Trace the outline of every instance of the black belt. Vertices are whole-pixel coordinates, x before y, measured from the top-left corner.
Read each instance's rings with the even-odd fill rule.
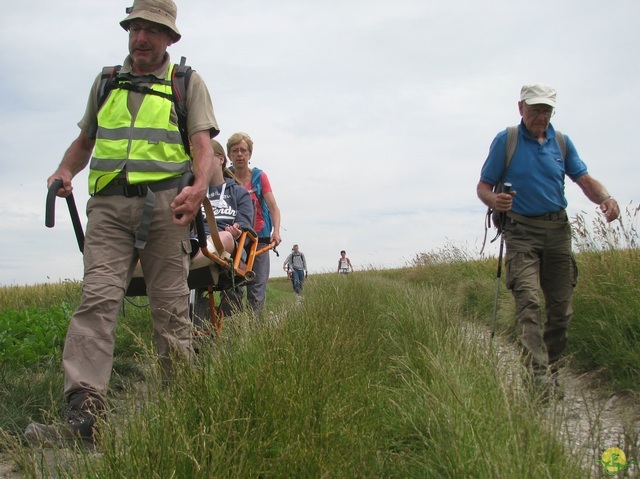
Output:
[[[259,237],[258,239],[258,243],[263,244],[269,244],[271,241],[272,240],[268,237]]]
[[[567,221],[568,217],[565,209],[559,211],[539,216],[533,217],[527,217],[534,220],[543,221]]]
[[[507,211],[507,217],[516,222],[522,223],[527,225],[545,229],[557,229],[564,228],[568,223],[568,217],[565,210],[561,210],[561,211],[550,213],[543,215],[534,217],[530,217],[517,214],[511,211]]]
[[[177,177],[152,183],[135,184],[131,185],[123,182],[127,180],[114,180],[95,194],[99,196],[114,196],[137,197],[143,197],[147,195],[148,190],[154,191],[162,191],[178,187],[181,177]]]
[[[145,202],[140,223],[136,232],[136,240],[134,246],[138,249],[144,249],[148,238],[149,230],[156,199],[154,192],[168,190],[179,186],[182,177],[177,177],[152,183],[130,185],[120,183],[127,180],[122,179],[115,179],[95,194],[98,196],[114,196],[137,197],[145,197]]]

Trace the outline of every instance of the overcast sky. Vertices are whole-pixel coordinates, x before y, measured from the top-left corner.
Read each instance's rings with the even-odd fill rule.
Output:
[[[282,215],[282,242],[279,259],[272,255],[272,276],[284,275],[280,266],[295,242],[306,255],[311,274],[336,270],[340,249],[345,249],[355,268],[403,266],[417,254],[453,245],[477,253],[482,245],[484,208],[474,193],[481,168],[495,133],[520,120],[516,104],[522,84],[545,81],[558,89],[558,108],[552,124],[570,136],[592,175],[603,183],[622,205],[637,203],[640,166],[635,148],[640,108],[640,64],[638,60],[640,4],[637,0],[490,1],[474,0],[363,0],[239,1],[178,0],[178,26],[184,37],[168,50],[176,63],[183,54],[208,84],[221,132],[218,138],[223,145],[234,131],[248,132],[255,142],[252,164],[268,172]],[[0,129],[3,186],[0,195],[0,285],[22,285],[82,278],[82,262],[64,200],[58,200],[55,229],[44,228],[46,181],[79,131],[77,124],[84,111],[91,83],[103,65],[121,64],[127,53],[127,33],[118,25],[130,3],[117,0],[24,0],[6,4],[0,19],[0,56],[4,66],[0,73]],[[568,179],[569,214],[584,211],[595,218],[595,208]],[[74,195],[86,225],[87,170],[74,179]],[[496,244],[487,251],[497,255]]]

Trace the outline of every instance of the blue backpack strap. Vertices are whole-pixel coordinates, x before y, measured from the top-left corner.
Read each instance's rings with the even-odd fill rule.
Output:
[[[264,222],[264,227],[258,232],[258,237],[271,237],[272,223],[270,213],[262,192],[262,184],[261,180],[262,170],[254,167],[252,170],[251,182],[254,189],[260,205]]]
[[[262,187],[260,179],[262,172],[259,168],[253,167],[251,174],[251,182],[254,189],[258,197],[259,201],[263,201],[262,192]]]

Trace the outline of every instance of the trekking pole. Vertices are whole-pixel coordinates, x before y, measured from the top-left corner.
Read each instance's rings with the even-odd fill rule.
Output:
[[[500,231],[499,233],[501,237],[500,240],[497,274],[494,302],[492,323],[491,336],[492,341],[495,335],[497,316],[497,308],[498,304],[499,288],[501,280],[502,268],[502,260],[504,244],[504,230],[506,219],[506,213],[504,212],[499,213],[500,219],[499,223]],[[511,183],[504,183],[502,191],[504,193],[509,193],[511,187]]]

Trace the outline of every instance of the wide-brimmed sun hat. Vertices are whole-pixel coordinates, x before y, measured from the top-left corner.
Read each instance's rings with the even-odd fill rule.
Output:
[[[134,0],[133,6],[127,8],[126,13],[129,15],[119,23],[126,30],[128,30],[130,22],[135,19],[142,19],[168,27],[174,34],[174,42],[180,41],[181,35],[176,25],[177,13],[177,8],[175,4],[172,0]]]

